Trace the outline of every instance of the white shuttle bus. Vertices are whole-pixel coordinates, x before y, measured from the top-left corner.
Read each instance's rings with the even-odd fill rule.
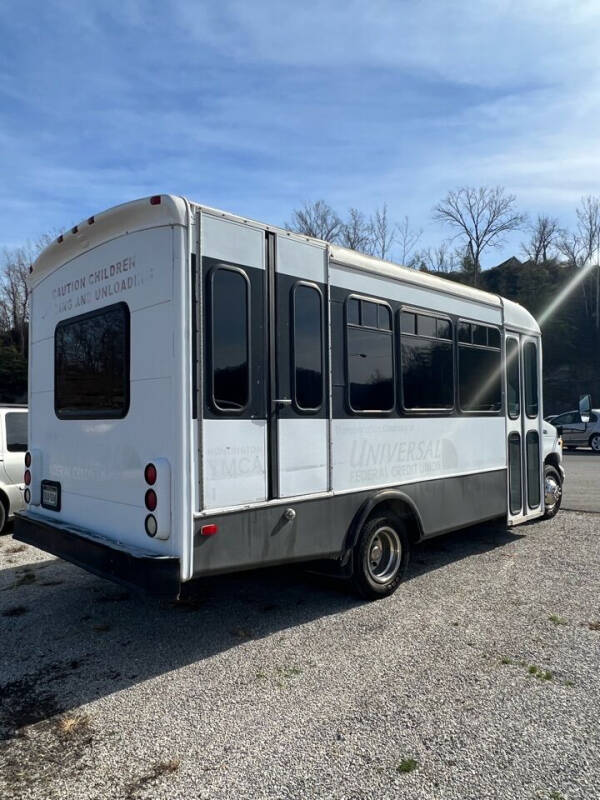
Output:
[[[560,491],[560,466],[553,453],[545,466],[542,446],[541,345],[539,325],[524,308],[500,297],[167,194],[123,204],[83,221],[50,245],[32,267],[29,405],[29,450],[25,458],[26,507],[16,521],[15,537],[105,577],[174,598],[196,577],[282,563],[331,560],[366,598],[390,595],[403,577],[413,543],[489,519],[505,518],[509,526],[543,516],[553,494],[545,490],[545,467]]]

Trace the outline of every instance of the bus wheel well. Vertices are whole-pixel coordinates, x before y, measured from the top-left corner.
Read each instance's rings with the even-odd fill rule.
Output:
[[[419,541],[422,537],[422,525],[418,511],[411,501],[406,496],[395,490],[385,490],[365,500],[365,501],[357,511],[349,528],[341,555],[341,565],[343,569],[352,569],[352,555],[354,547],[366,522],[376,516],[380,516],[387,513],[400,519],[405,523],[409,540],[413,544]]]
[[[559,460],[558,456],[554,453],[550,453],[546,458],[544,462],[545,465],[549,465],[555,468],[560,477]]]
[[[421,524],[415,509],[406,502],[400,499],[384,500],[374,506],[364,522],[376,516],[384,515],[388,513],[400,519],[405,523],[410,542],[413,544],[417,543],[421,538]]]

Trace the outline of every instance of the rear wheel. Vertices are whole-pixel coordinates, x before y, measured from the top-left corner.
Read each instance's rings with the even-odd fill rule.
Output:
[[[600,452],[600,433],[594,433],[589,440],[589,444],[593,451]]]
[[[369,519],[362,528],[353,551],[353,585],[364,599],[377,599],[391,595],[396,590],[406,571],[410,556],[410,542],[404,523],[395,516],[386,514]]]
[[[544,514],[544,518],[549,519],[555,516],[560,508],[562,500],[562,485],[559,474],[555,468],[546,464],[544,471],[544,503],[545,509]]]

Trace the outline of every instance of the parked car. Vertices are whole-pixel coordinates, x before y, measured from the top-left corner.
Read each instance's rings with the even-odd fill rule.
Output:
[[[24,488],[23,480],[24,472],[24,454],[27,449],[27,442],[28,414],[26,406],[0,405],[0,534],[4,531],[7,522],[13,515],[15,511],[21,510],[24,506],[23,496]]]
[[[574,449],[581,446],[589,446],[596,452],[600,452],[600,409],[591,409],[589,422],[582,422],[580,414],[578,410],[573,410],[554,416],[546,418],[546,421],[551,421],[552,425],[562,428],[562,435],[564,447],[568,449]]]

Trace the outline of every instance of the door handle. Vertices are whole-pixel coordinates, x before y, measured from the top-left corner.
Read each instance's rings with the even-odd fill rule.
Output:
[[[288,398],[283,398],[281,399],[275,399],[274,402],[280,405],[285,406],[291,406],[292,404],[292,400]]]

